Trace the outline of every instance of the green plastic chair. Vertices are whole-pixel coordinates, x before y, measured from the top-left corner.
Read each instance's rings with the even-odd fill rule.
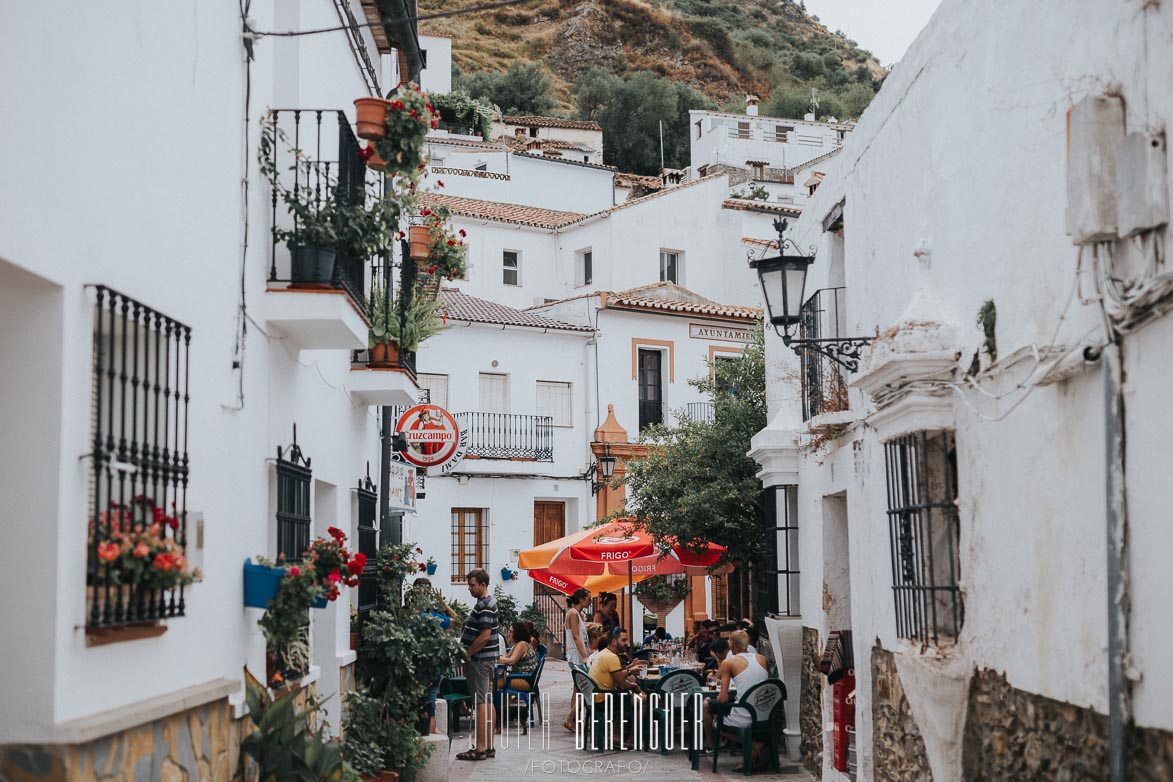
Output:
[[[460,711],[459,707],[462,703],[471,702],[472,698],[467,689],[467,681],[462,679],[455,681],[449,677],[444,677],[441,681],[437,697],[445,700],[447,704],[448,720],[447,731],[449,736],[459,729]]]
[[[693,670],[680,669],[665,674],[654,691],[660,694],[663,706],[652,710],[651,714],[658,729],[663,728],[659,752],[664,756],[668,751],[666,747],[668,738],[668,712],[667,699],[673,700],[673,709],[682,715],[686,715],[683,724],[688,724],[687,715],[691,714],[694,693],[703,683],[699,674]],[[690,746],[689,751],[690,761],[699,764],[699,755],[694,756],[695,750]]]
[[[576,668],[572,668],[572,675],[577,691],[582,694],[584,706],[587,710],[585,719],[590,721],[591,742],[586,748],[600,752],[604,751],[605,743],[603,733],[605,726],[603,719],[590,720],[590,705],[593,701],[596,693],[602,694],[606,700],[617,694],[612,691],[605,691],[600,689],[597,684],[589,674]],[[605,702],[595,705],[595,717],[601,717],[605,712]]]
[[[752,740],[756,735],[764,740],[775,770],[780,770],[778,735],[785,727],[784,705],[787,695],[785,684],[780,679],[767,679],[751,687],[737,699],[734,706],[749,710],[751,717],[751,725],[744,727],[724,725],[725,714],[717,715],[717,746],[713,753],[713,771],[717,772],[717,763],[720,752],[721,737],[725,731],[735,733],[742,745],[743,763],[743,775],[748,776],[752,774]],[[776,724],[780,719],[781,725]]]

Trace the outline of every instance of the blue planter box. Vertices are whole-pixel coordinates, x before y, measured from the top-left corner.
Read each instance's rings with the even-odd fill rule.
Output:
[[[502,568],[500,572],[503,581],[507,581],[512,580],[512,574],[513,572],[511,568]]]
[[[435,575],[439,564],[426,564],[426,571],[428,575]]]
[[[276,595],[281,579],[287,575],[287,568],[268,567],[246,560],[244,564],[244,607],[267,609]],[[311,605],[312,608],[323,609],[327,607],[328,601],[324,597],[316,599]]]

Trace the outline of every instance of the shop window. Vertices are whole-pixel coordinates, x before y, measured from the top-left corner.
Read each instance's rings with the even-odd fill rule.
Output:
[[[898,636],[936,644],[943,638],[957,638],[963,621],[963,609],[958,583],[960,574],[957,469],[955,435],[950,431],[924,431],[906,435],[885,443],[885,451],[891,559]]]

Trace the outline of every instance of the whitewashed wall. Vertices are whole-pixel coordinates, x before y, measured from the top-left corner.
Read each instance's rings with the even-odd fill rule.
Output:
[[[452,91],[452,38],[445,36],[421,34],[419,36],[420,50],[426,52],[427,63],[421,73],[421,88],[427,93],[447,93]]]
[[[436,171],[435,153],[442,145],[432,144],[433,170],[427,182],[428,189],[448,195],[588,214],[608,209],[614,205],[613,171],[601,167],[579,165],[526,155],[503,153],[487,155],[454,146],[449,154],[440,153],[446,158],[440,171]],[[481,163],[486,165],[488,172],[475,172],[475,166]],[[455,169],[461,173],[445,172],[443,168]],[[444,188],[437,188],[436,181],[444,182]]]
[[[808,292],[847,276],[850,333],[870,336],[898,320],[916,287],[931,283],[961,326],[962,363],[967,363],[981,338],[974,320],[983,300],[994,299],[998,309],[997,343],[1002,356],[1033,344],[1070,344],[1097,332],[1098,312],[1075,302],[1059,324],[1075,279],[1076,251],[1065,231],[1066,109],[1110,84],[1124,94],[1129,130],[1163,129],[1173,111],[1165,84],[1172,69],[1169,10],[1132,1],[979,5],[946,0],[865,114],[799,223],[798,241],[819,244],[820,255],[808,281]],[[961,582],[966,599],[961,649],[976,666],[1005,672],[1010,685],[1105,713],[1107,700],[1103,370],[1098,366],[1062,383],[1037,389],[1013,412],[1014,396],[994,406],[973,392],[955,398],[961,525]],[[1173,543],[1162,511],[1172,500],[1159,455],[1173,432],[1165,407],[1170,372],[1159,357],[1168,353],[1173,327],[1167,317],[1126,340],[1129,528],[1132,660],[1143,678],[1135,685],[1134,716],[1141,726],[1173,728],[1173,665],[1167,651],[1173,639],[1162,598],[1173,586],[1162,556]],[[847,492],[852,626],[855,633],[862,779],[871,779],[870,671],[866,661],[873,639],[895,648],[882,444],[866,428],[803,460],[800,493],[804,624],[828,630],[820,598],[823,586],[823,498]],[[845,269],[832,268],[832,239],[821,232],[821,219],[845,196]],[[931,250],[932,271],[922,278],[912,252],[918,248]],[[786,352],[779,339],[768,336],[769,356]],[[1009,192],[1003,175],[1028,171]]]
[[[694,170],[703,165],[716,163],[744,167],[749,160],[766,161],[773,167],[793,167],[832,151],[841,145],[840,130],[850,136],[850,126],[792,119],[783,119],[716,112],[693,110],[689,112],[690,164]],[[749,122],[749,138],[730,137],[730,128],[736,129],[740,122]],[[780,125],[794,128],[785,142],[774,141],[774,128]],[[697,122],[701,122],[701,131],[698,138]]]
[[[37,384],[38,395],[13,396],[0,417],[7,440],[35,458],[40,482],[26,482],[18,469],[1,477],[5,495],[32,515],[7,516],[5,528],[36,551],[0,547],[5,571],[12,582],[31,586],[5,610],[6,639],[19,639],[20,650],[4,645],[0,688],[9,695],[0,715],[0,735],[13,740],[52,741],[55,725],[224,678],[239,679],[241,662],[263,671],[263,640],[256,624],[259,612],[242,608],[241,564],[250,555],[275,552],[270,491],[276,446],[288,443],[296,421],[299,443],[313,460],[317,508],[315,532],[334,522],[353,530],[349,489],[378,456],[375,420],[342,391],[349,365],[344,352],[300,354],[262,332],[268,256],[268,194],[256,168],[257,121],[267,106],[351,108],[352,99],[366,93],[353,58],[338,36],[264,39],[256,43],[245,150],[245,70],[237,6],[136,3],[116,9],[27,7],[10,15],[0,34],[0,81],[11,115],[0,130],[6,175],[0,185],[0,259],[6,293],[27,288],[45,308],[3,307],[4,372]],[[167,621],[168,631],[158,638],[86,648],[84,635],[86,487],[88,478],[92,300],[83,285],[103,283],[191,326],[190,484],[187,507],[205,517],[205,548],[198,553],[207,579],[188,591],[188,616]],[[315,612],[315,663],[323,667],[323,693],[336,691],[338,661],[345,659],[346,606]],[[260,29],[297,29],[338,24],[330,4],[256,2],[251,11]],[[249,178],[249,245],[243,272],[251,323],[245,350],[243,410],[237,408],[232,349],[238,313],[244,212],[240,182],[246,171]],[[86,128],[86,175],[72,180],[66,200],[38,150],[77,148],[77,121]],[[72,121],[55,121],[60,109],[49,97],[70,83]],[[34,357],[12,339],[44,339]]]

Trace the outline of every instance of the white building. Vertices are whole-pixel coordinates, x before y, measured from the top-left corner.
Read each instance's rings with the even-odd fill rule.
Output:
[[[533,149],[547,155],[581,162],[603,164],[603,134],[601,126],[593,120],[574,120],[554,117],[524,116],[520,117],[504,117],[493,123],[492,138],[527,145],[533,144]]]
[[[783,632],[802,641],[801,720],[804,761],[825,779],[1109,779],[1167,776],[1173,729],[1173,660],[1167,608],[1170,492],[1163,452],[1173,433],[1167,405],[1173,325],[1167,314],[1168,177],[1164,130],[1173,114],[1166,76],[1173,67],[1173,9],[1153,4],[1049,1],[1008,9],[946,0],[867,110],[789,236],[799,248],[818,249],[806,282],[811,328],[795,337],[871,341],[855,372],[806,347],[801,369],[794,352],[768,333],[772,420],[752,450],[798,538],[799,561],[779,561],[779,569],[800,574],[799,607]],[[845,724],[814,665],[835,630],[851,630],[854,662],[854,735],[827,728]],[[837,745],[854,738],[849,774],[835,769]],[[1007,189],[1006,172],[1028,172]]]
[[[452,91],[452,40],[449,36],[432,33],[419,33],[419,44],[422,64],[420,88],[426,92],[444,94]]]
[[[229,779],[244,729],[242,664],[258,674],[265,670],[265,644],[256,622],[261,612],[242,605],[242,565],[249,556],[276,554],[337,524],[356,541],[360,511],[370,510],[371,495],[358,490],[360,479],[379,474],[378,420],[365,395],[408,402],[417,390],[405,373],[352,370],[352,349],[365,347],[367,332],[360,299],[370,268],[360,258],[331,286],[310,290],[289,287],[288,253],[270,241],[273,218],[285,222],[257,168],[260,119],[272,108],[286,124],[300,108],[300,143],[314,160],[337,161],[349,142],[353,98],[385,92],[395,84],[391,31],[242,39],[240,10],[235,4],[172,5],[142,2],[111,7],[9,8],[0,35],[0,83],[10,115],[0,131],[6,174],[0,185],[0,373],[4,401],[0,419],[6,445],[0,481],[7,504],[0,562],[16,592],[5,604],[0,645],[0,767],[52,767],[59,778],[79,778],[99,762],[113,777]],[[188,555],[206,577],[160,607],[121,602],[99,585],[87,587],[87,524],[103,524],[115,501],[128,508],[140,494],[184,517]],[[348,599],[312,612],[310,683],[315,680],[335,728],[350,669]],[[340,13],[361,20],[364,5],[252,2],[249,23],[259,32],[337,27]],[[67,199],[35,150],[76,148],[80,130],[86,139],[87,174],[71,183]],[[70,120],[56,121],[48,99],[65,80],[71,84]],[[299,497],[295,508],[278,496],[278,483]]]

